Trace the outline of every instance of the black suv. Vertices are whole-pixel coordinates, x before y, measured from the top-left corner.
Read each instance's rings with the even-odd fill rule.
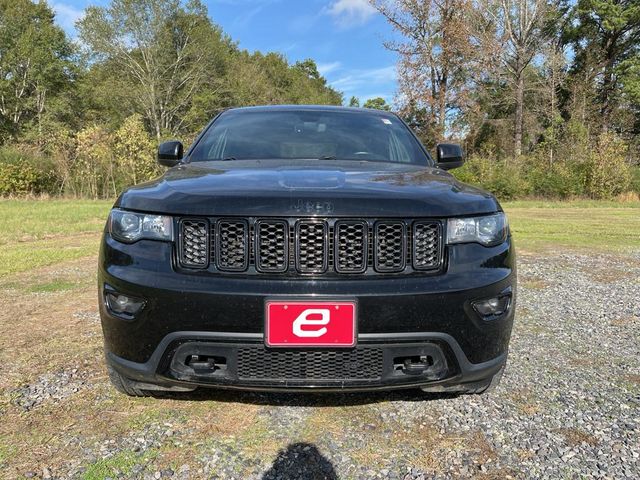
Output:
[[[185,155],[180,142],[166,142],[159,146],[158,162],[170,168],[162,178],[125,190],[111,211],[101,246],[98,275],[100,307],[109,375],[116,388],[129,395],[144,395],[153,390],[189,391],[199,386],[259,390],[306,391],[370,390],[417,387],[429,392],[481,393],[496,386],[504,370],[514,315],[516,279],[515,254],[505,215],[493,195],[456,181],[446,170],[462,165],[462,151],[457,145],[439,144],[436,163],[404,122],[394,114],[375,110],[312,106],[274,106],[233,109],[222,112],[206,127]]]

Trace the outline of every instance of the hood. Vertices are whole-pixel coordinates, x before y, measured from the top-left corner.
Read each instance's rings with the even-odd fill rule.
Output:
[[[434,167],[370,162],[312,161],[282,162],[275,160],[201,162],[174,167],[159,179],[132,187],[123,193],[115,205],[127,209],[176,215],[239,216],[303,216],[396,217],[400,216],[441,217],[490,213],[500,210],[500,206],[491,194],[459,182],[449,173]]]

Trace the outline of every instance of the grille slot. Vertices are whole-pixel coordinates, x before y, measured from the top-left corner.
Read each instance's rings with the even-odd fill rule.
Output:
[[[343,273],[361,273],[366,270],[368,258],[367,254],[368,246],[368,225],[364,222],[337,221],[335,227],[335,253],[334,255],[336,271]]]
[[[413,226],[412,253],[414,268],[421,270],[437,269],[440,265],[442,255],[441,252],[442,243],[441,238],[441,224],[438,222],[415,222]]]
[[[246,220],[221,220],[217,222],[216,243],[216,264],[219,269],[225,271],[243,271],[247,269],[249,256],[249,240],[248,242],[249,230]]]
[[[324,221],[304,220],[296,223],[296,236],[295,240],[296,256],[296,267],[299,272],[304,273],[322,273],[327,270],[328,262],[328,230],[327,225]]]
[[[288,232],[289,227],[287,222],[283,221],[270,221],[262,220],[257,222],[256,227],[256,245],[255,249],[256,261],[256,267],[259,271],[266,272],[282,272],[286,271],[288,267],[289,255]]]
[[[375,245],[374,266],[375,270],[382,272],[398,272],[404,270],[406,262],[406,247],[407,243],[406,232],[406,228],[404,222],[398,221],[382,221],[375,224],[375,237],[374,241]]]
[[[284,350],[268,350],[261,346],[239,348],[237,354],[238,368],[238,377],[246,379],[275,379],[298,380],[318,379],[331,380],[364,379],[378,379],[382,377],[383,363],[383,351],[378,348],[358,348],[354,350],[332,351]]]
[[[185,219],[180,222],[179,230],[181,247],[179,250],[179,261],[182,266],[196,268],[205,268],[208,264],[209,259],[208,222],[203,219]]]

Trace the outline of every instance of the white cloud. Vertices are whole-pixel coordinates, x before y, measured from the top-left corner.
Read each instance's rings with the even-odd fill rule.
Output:
[[[324,63],[318,63],[317,66],[318,72],[323,76],[325,76],[330,73],[340,68],[341,66],[341,62],[337,61],[336,62]]]
[[[70,5],[60,2],[51,2],[50,5],[55,13],[55,20],[64,30],[71,34],[75,34],[75,23],[83,17],[84,11]]]
[[[392,65],[387,67],[359,70],[352,70],[340,78],[331,82],[331,86],[346,92],[357,90],[363,87],[393,83],[396,78],[396,67]]]
[[[333,16],[338,26],[345,28],[360,25],[366,23],[372,15],[376,14],[376,10],[369,4],[368,0],[334,0],[327,8],[327,13]]]
[[[391,66],[368,69],[340,69],[332,75],[329,75],[329,84],[337,90],[342,92],[347,103],[351,97],[354,96],[360,99],[361,106],[367,100],[371,98],[382,97],[389,103],[393,103],[393,92],[396,87],[396,67],[392,65]]]

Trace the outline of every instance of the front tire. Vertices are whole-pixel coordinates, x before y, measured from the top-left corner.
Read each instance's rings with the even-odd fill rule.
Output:
[[[135,382],[122,375],[110,366],[107,366],[109,378],[112,384],[117,391],[126,395],[134,397],[145,397],[150,396],[150,393],[135,386]]]

